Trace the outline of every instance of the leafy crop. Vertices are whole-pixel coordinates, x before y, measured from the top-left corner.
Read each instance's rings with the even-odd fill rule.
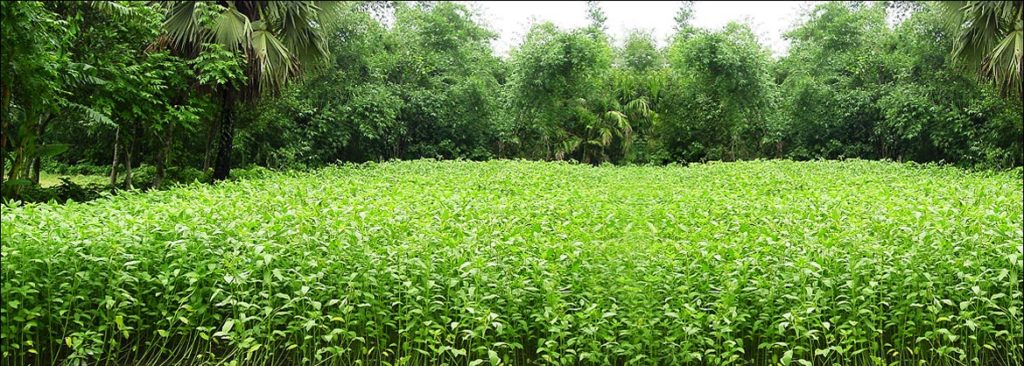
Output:
[[[1024,359],[1022,332],[1022,180],[1014,173],[969,172],[953,168],[862,161],[801,163],[780,161],[703,164],[686,167],[599,167],[523,161],[461,162],[414,161],[337,167],[209,186],[196,185],[64,205],[36,204],[2,208],[2,365],[131,364],[321,365],[669,364],[800,365],[1020,365]]]

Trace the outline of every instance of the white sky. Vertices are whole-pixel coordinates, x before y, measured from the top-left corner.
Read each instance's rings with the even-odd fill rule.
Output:
[[[694,5],[693,24],[700,27],[718,30],[732,20],[749,24],[764,45],[770,48],[776,56],[785,54],[789,45],[781,35],[796,24],[805,9],[809,9],[813,4],[809,1],[747,1],[729,2],[697,1]],[[586,17],[586,5],[584,1],[462,1],[469,6],[478,10],[483,21],[500,36],[491,44],[498,55],[506,55],[509,49],[519,45],[533,21],[550,21],[560,27],[567,29],[582,27],[588,24]],[[651,30],[662,46],[673,31],[675,15],[680,6],[680,1],[600,1],[606,16],[609,33],[619,41],[631,29]]]

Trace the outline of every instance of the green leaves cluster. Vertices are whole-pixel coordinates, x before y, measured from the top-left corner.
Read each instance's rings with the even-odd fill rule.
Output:
[[[219,44],[206,44],[203,51],[195,58],[188,62],[194,66],[197,76],[197,81],[202,84],[213,87],[234,85],[243,86],[247,81],[244,71],[244,60],[240,55],[227,49],[223,46]]]
[[[721,365],[840,364],[1016,365],[1024,359],[1022,332],[1022,183],[1016,173],[971,173],[954,168],[866,161],[806,162],[764,161],[665,167],[602,167],[521,161],[463,162],[414,161],[334,167],[303,174],[285,173],[215,186],[196,185],[145,194],[128,194],[84,204],[2,206],[0,345],[3,364],[155,364],[188,359],[192,364],[449,365],[548,364],[572,365],[637,364]]]

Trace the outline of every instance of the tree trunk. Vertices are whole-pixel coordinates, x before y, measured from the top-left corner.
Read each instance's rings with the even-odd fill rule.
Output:
[[[7,150],[6,137],[0,132],[0,187],[2,187],[5,179],[6,158]]]
[[[5,83],[0,86],[0,186],[3,186],[6,165],[7,151],[7,137],[5,134],[9,124],[8,117],[9,106],[11,101],[11,91],[9,86]]]
[[[171,124],[166,127],[162,141],[163,145],[156,160],[155,167],[156,168],[153,186],[156,190],[162,187],[165,177],[165,170],[166,164],[169,159],[173,142],[173,136],[174,124]]]
[[[36,139],[35,143],[37,147],[41,146],[42,139],[48,125],[55,116],[54,114],[49,114],[44,118],[40,118],[36,127]],[[34,185],[39,185],[41,168],[41,158],[37,152],[32,160],[31,173],[30,178]]]
[[[765,150],[765,147],[764,138],[766,134],[762,129],[760,136],[757,136],[758,144],[758,148],[756,156],[759,158],[762,156],[766,156],[768,155]]]
[[[130,148],[125,150],[125,158],[126,156],[125,165],[126,169],[125,182],[125,189],[129,190],[133,189],[132,178],[132,155],[130,151]]]
[[[111,187],[116,187],[117,175],[118,153],[119,136],[119,132],[120,128],[118,126],[115,130],[115,136],[112,163],[111,168],[110,179],[110,183]]]
[[[18,136],[18,139],[12,144],[14,148],[14,159],[9,174],[9,181],[14,181],[20,179],[28,171],[25,164],[30,163],[30,158],[26,152],[27,147],[34,138],[27,136]],[[25,106],[25,117],[22,123],[33,123],[30,121],[38,121],[38,117],[32,105],[30,104]],[[12,187],[12,194],[17,195],[21,189],[21,184]]]
[[[4,183],[5,179],[6,157],[7,151],[6,136],[0,135],[0,187],[2,187]]]
[[[231,155],[233,144],[233,134],[235,114],[234,112],[237,91],[228,87],[222,87],[221,92],[221,106],[219,144],[214,169],[213,178],[214,182],[228,178],[231,167]]]
[[[25,159],[24,147],[16,147],[14,154],[14,158],[8,174],[9,181],[13,181],[19,179],[21,176]]]
[[[730,161],[736,161],[736,142],[737,138],[734,133],[731,138],[730,145]]]
[[[129,147],[125,150],[126,158],[125,164],[126,168],[125,187],[130,190],[134,188],[133,183],[132,164],[134,158],[139,156],[138,147],[139,133],[140,129],[137,121],[132,127],[132,132],[131,141]]]
[[[203,164],[202,171],[204,174],[208,172],[210,167],[210,152],[212,147],[214,132],[216,128],[216,122],[211,122],[207,129],[206,140],[203,158]]]
[[[41,159],[38,155],[32,159],[31,173],[30,178],[33,184],[38,186],[40,184],[41,164]]]

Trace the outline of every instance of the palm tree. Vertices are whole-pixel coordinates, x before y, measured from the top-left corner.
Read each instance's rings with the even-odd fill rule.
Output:
[[[234,130],[235,106],[237,102],[254,102],[260,95],[276,93],[290,80],[298,76],[302,68],[319,63],[328,57],[325,26],[333,17],[338,2],[302,1],[173,1],[162,3],[166,10],[163,44],[177,54],[192,58],[196,57],[211,45],[217,45],[242,56],[245,76],[241,83],[223,83],[216,86],[216,94],[221,104],[219,143],[213,174],[214,181],[228,178],[231,166],[231,154]]]
[[[1022,56],[1024,56],[1024,27],[1022,27],[1022,12],[1024,4],[1019,1],[955,1],[942,2],[945,12],[953,24],[956,32],[953,52],[953,56],[977,68],[983,76],[992,80],[1004,95],[1013,94],[1020,97],[1022,90]]]
[[[642,100],[632,101],[624,108],[614,100],[587,101],[581,98],[574,101],[573,113],[578,123],[570,128],[563,128],[555,131],[557,143],[555,147],[555,160],[563,160],[568,156],[578,152],[583,163],[594,164],[609,161],[608,149],[618,142],[621,148],[620,152],[624,154],[628,149],[633,140],[633,128],[626,113],[636,112],[645,117],[649,116],[646,102]],[[599,110],[595,113],[592,109]]]
[[[625,114],[617,110],[608,110],[598,116],[597,123],[586,126],[586,134],[587,138],[583,143],[583,155],[585,163],[600,162],[608,161],[609,157],[606,150],[611,147],[614,141],[618,140],[621,144],[623,153],[628,149],[633,139],[633,130]]]

